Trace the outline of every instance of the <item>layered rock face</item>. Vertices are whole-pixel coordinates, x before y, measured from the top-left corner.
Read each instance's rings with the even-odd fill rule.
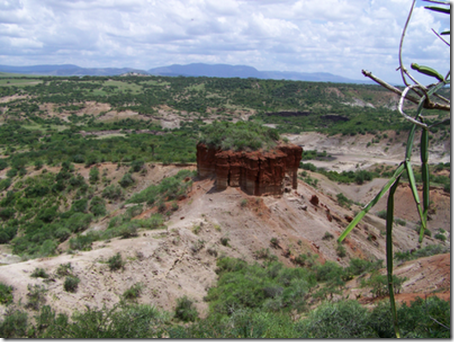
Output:
[[[235,187],[239,187],[245,192],[251,195],[259,196],[266,195],[279,195],[283,193],[284,189],[284,179],[287,174],[290,178],[293,188],[297,189],[297,171],[302,155],[302,147],[290,144],[278,146],[273,150],[266,152],[261,151],[245,152],[224,151],[219,149],[209,148],[200,142],[197,146],[197,163],[198,173],[201,178],[212,176],[216,176],[216,189],[223,190],[228,186]]]

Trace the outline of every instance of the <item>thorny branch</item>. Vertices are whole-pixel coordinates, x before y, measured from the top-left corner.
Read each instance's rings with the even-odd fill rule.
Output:
[[[403,91],[393,86],[374,75],[370,72],[366,70],[362,70],[363,75],[371,79],[375,82],[379,84],[389,90],[395,93],[400,96],[402,96],[403,92]],[[446,105],[434,102],[427,100],[424,104],[424,108],[429,109],[437,109],[446,111],[450,111],[450,104]],[[413,96],[406,94],[405,95],[405,99],[417,104],[419,103],[419,99]]]

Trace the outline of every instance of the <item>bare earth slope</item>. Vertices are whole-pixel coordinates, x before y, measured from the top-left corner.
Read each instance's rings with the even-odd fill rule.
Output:
[[[45,284],[48,289],[46,302],[58,311],[70,313],[75,309],[84,310],[86,305],[93,307],[112,306],[119,301],[123,292],[139,281],[143,286],[143,295],[138,299],[139,303],[148,303],[169,310],[174,307],[176,298],[186,295],[196,301],[196,306],[201,314],[206,313],[207,305],[203,300],[208,288],[216,283],[216,257],[223,255],[242,258],[250,262],[254,261],[256,251],[267,248],[288,266],[292,266],[291,257],[304,253],[317,254],[320,261],[332,260],[346,266],[350,257],[385,259],[385,241],[380,232],[384,227],[384,221],[373,215],[368,215],[344,243],[348,255],[342,259],[337,256],[335,239],[323,239],[327,232],[336,238],[348,224],[346,217],[354,215],[352,211],[338,206],[333,196],[316,190],[305,183],[298,181],[298,188],[280,197],[262,197],[248,196],[236,187],[216,192],[213,179],[195,181],[187,198],[178,202],[179,208],[166,223],[167,229],[151,231],[142,231],[137,238],[95,242],[91,251],[70,254],[64,253],[55,257],[13,263],[1,266],[0,281],[15,287],[15,300],[21,299],[26,302],[27,285],[43,283],[42,279],[31,278],[30,274],[37,267],[42,267],[50,274],[54,274],[59,265],[70,262],[81,280],[77,293],[65,293],[62,286],[64,279],[56,277]],[[409,250],[417,247],[417,235],[411,227],[396,226],[394,239],[396,250]],[[446,287],[448,282],[433,283],[431,287],[419,279],[407,276],[410,280],[403,286],[416,293],[432,293],[435,288]],[[111,272],[105,261],[118,252],[126,262],[124,270]],[[180,167],[163,167],[158,166],[155,172],[162,176],[175,174]],[[443,265],[443,278],[449,278],[449,257]],[[137,191],[156,181],[143,180]],[[278,246],[273,248],[270,243],[272,238],[277,238]],[[317,196],[319,203],[315,205],[311,203],[312,196]],[[422,244],[435,243],[430,237]],[[438,275],[434,273],[427,273],[428,279]],[[146,211],[141,217],[150,215],[151,211]],[[418,266],[426,268],[422,262]]]

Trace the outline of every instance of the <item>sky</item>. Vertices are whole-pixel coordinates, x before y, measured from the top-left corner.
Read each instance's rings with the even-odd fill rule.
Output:
[[[0,65],[23,66],[46,64],[73,64],[83,67],[129,67],[145,70],[166,65],[196,63],[248,65],[264,71],[326,72],[354,79],[364,79],[360,71],[364,68],[390,83],[401,83],[398,68],[398,51],[400,38],[411,4],[410,0],[176,0],[0,0]],[[408,68],[412,62],[433,67],[445,74],[449,69],[450,49],[431,30],[440,32],[450,27],[449,16],[426,10],[421,6],[428,4],[418,0],[404,43],[404,63]]]

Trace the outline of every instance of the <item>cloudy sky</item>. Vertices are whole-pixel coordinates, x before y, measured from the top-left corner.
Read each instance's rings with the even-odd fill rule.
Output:
[[[249,65],[261,70],[312,72],[328,72],[354,79],[362,79],[361,68],[369,70],[390,82],[400,82],[399,74],[395,70],[398,65],[397,55],[400,37],[412,0],[178,0],[0,0],[0,64],[19,66],[43,64],[75,64],[82,67],[130,67],[147,70],[154,67],[199,62]],[[450,26],[448,16],[425,10],[420,6],[427,4],[419,0],[404,46],[405,61],[437,67],[445,73],[449,67],[450,49],[431,32],[432,28],[439,32]]]

